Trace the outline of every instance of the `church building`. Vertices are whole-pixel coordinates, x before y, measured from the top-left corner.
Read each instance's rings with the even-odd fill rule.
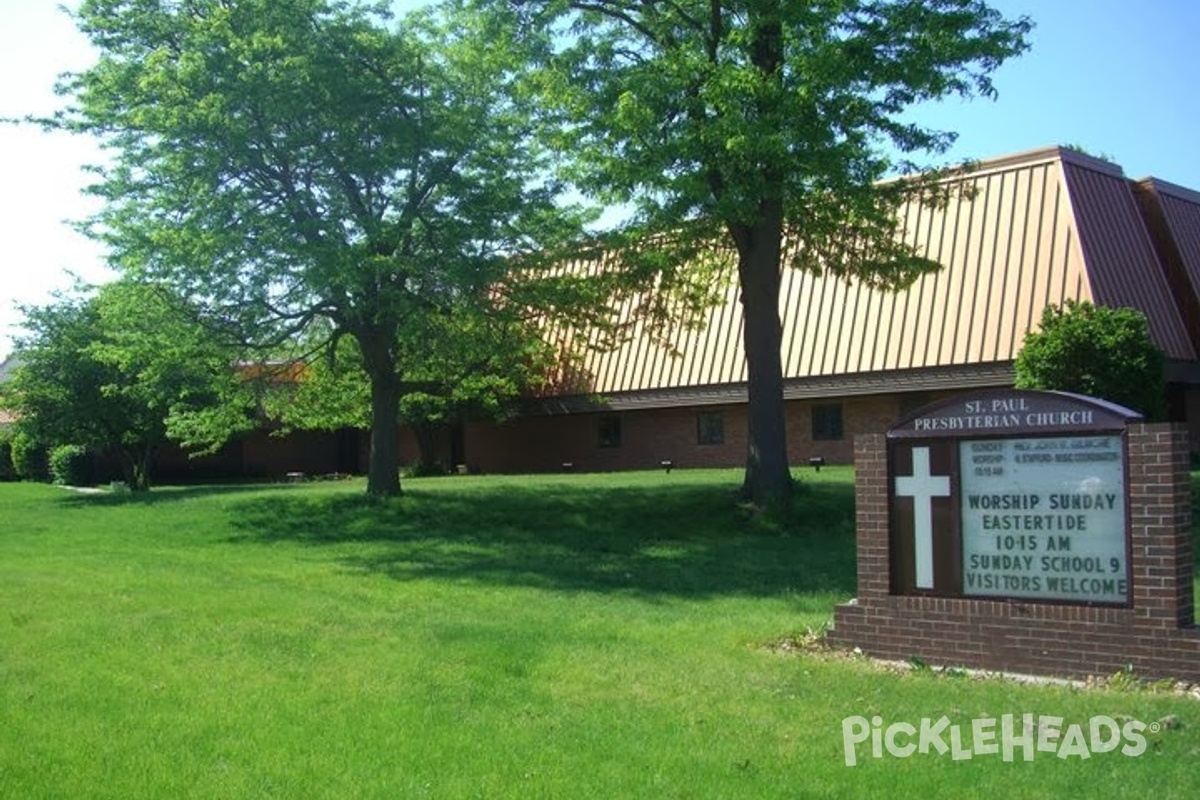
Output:
[[[902,234],[944,268],[921,277],[905,292],[888,292],[795,270],[785,270],[780,301],[789,458],[797,466],[819,458],[828,463],[851,463],[854,434],[883,431],[907,413],[931,401],[962,390],[1013,385],[1015,360],[1027,331],[1036,330],[1045,306],[1071,300],[1138,309],[1147,315],[1154,340],[1166,355],[1171,417],[1191,423],[1193,447],[1200,450],[1200,193],[1153,178],[1130,180],[1117,165],[1069,149],[1054,147],[979,162],[946,206],[912,203],[902,211]],[[737,286],[731,285],[699,329],[678,331],[668,347],[639,332],[615,350],[586,352],[573,380],[571,393],[533,397],[520,416],[505,423],[467,422],[447,444],[447,458],[483,473],[656,468],[668,461],[679,467],[743,465],[746,452],[746,374]]]

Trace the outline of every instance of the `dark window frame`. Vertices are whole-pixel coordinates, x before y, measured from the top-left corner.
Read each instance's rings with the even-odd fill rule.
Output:
[[[622,447],[622,427],[620,414],[601,414],[597,420],[597,447],[604,449],[615,449]]]
[[[696,440],[698,446],[715,446],[724,444],[724,416],[723,411],[699,411],[696,418]]]
[[[844,439],[845,435],[844,418],[844,411],[842,403],[824,403],[812,405],[812,441],[836,441]]]

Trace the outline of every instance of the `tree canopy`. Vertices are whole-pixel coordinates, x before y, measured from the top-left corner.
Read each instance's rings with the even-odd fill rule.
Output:
[[[91,295],[61,299],[46,306],[24,309],[27,335],[17,340],[21,365],[5,388],[7,406],[17,413],[17,430],[46,445],[81,445],[95,453],[115,455],[131,489],[149,489],[151,460],[156,450],[167,441],[171,418],[214,407],[233,408],[230,400],[240,392],[228,352],[217,346],[195,319],[188,305],[164,287],[120,281],[103,286]]]
[[[271,354],[302,335],[325,331],[330,347],[343,335],[355,340],[370,387],[372,437],[367,491],[383,495],[398,493],[397,411],[406,379],[421,367],[420,333],[465,305],[486,305],[491,313],[521,316],[570,307],[581,283],[547,278],[537,290],[531,288],[559,246],[577,237],[582,217],[563,203],[530,130],[536,113],[516,88],[525,59],[500,17],[415,15],[391,22],[382,8],[313,0],[196,0],[184,4],[158,0],[84,0],[74,17],[101,55],[97,65],[69,79],[63,89],[76,103],[57,123],[100,136],[115,158],[94,189],[106,202],[91,228],[109,244],[115,261],[129,274],[167,281],[201,304],[213,330]]]
[[[908,196],[939,193],[936,170],[908,180],[880,181],[918,169],[913,158],[945,151],[954,134],[923,127],[904,115],[914,104],[952,96],[993,95],[992,71],[1027,48],[1028,19],[1008,20],[979,0],[674,0],[655,4],[625,0],[481,0],[483,5],[516,11],[531,32],[556,32],[542,85],[544,98],[558,113],[557,146],[571,157],[570,177],[596,196],[632,209],[631,226],[647,235],[670,233],[666,241],[690,248],[733,245],[743,302],[750,411],[745,496],[764,503],[785,495],[790,485],[784,430],[778,301],[781,269],[790,265],[895,289],[935,266],[896,237],[895,211]]]

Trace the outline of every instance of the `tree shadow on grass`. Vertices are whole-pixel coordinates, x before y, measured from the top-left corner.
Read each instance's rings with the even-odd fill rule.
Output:
[[[157,486],[148,491],[139,492],[85,491],[64,487],[62,495],[57,500],[58,504],[68,507],[89,506],[111,506],[130,505],[153,506],[219,495],[259,493],[266,491],[279,491],[294,487],[289,485],[268,481],[248,481],[236,483],[204,483]],[[303,488],[298,483],[294,488],[298,492]]]
[[[350,568],[403,580],[435,578],[574,590],[616,591],[685,596],[732,595],[769,596],[791,593],[853,594],[855,583],[852,485],[805,486],[797,499],[795,519],[779,524],[736,506],[732,491],[710,485],[663,485],[650,487],[571,485],[534,486],[478,484],[466,492],[448,486],[409,488],[404,498],[383,502],[355,494],[250,497],[231,506],[236,541],[250,543],[288,541],[337,549],[334,558]]]

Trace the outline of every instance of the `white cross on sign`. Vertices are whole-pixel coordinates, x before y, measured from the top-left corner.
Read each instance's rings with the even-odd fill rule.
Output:
[[[912,476],[895,476],[895,496],[913,498],[916,572],[915,583],[917,588],[928,589],[933,588],[932,498],[950,496],[950,481],[948,475],[935,476],[930,473],[930,452],[928,447],[914,447],[912,451]]]

